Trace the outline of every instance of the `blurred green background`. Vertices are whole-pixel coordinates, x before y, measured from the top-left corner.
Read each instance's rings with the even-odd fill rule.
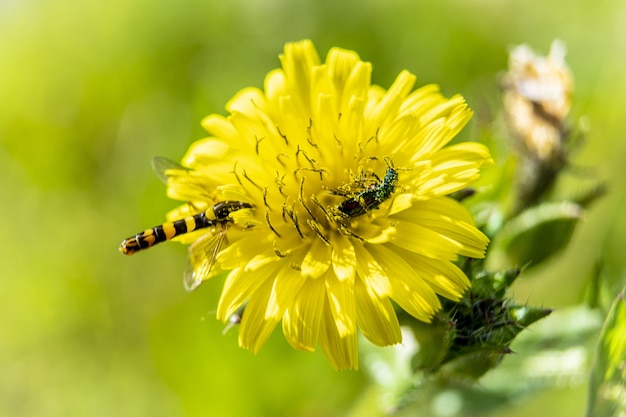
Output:
[[[181,280],[186,251],[182,245],[169,244],[128,259],[116,251],[121,239],[162,221],[165,212],[177,205],[165,197],[165,187],[151,171],[150,160],[158,154],[179,160],[191,142],[204,136],[199,123],[207,113],[224,113],[223,106],[232,95],[245,86],[262,86],[265,72],[278,66],[278,56],[285,42],[311,37],[323,57],[331,46],[357,50],[363,59],[374,63],[374,82],[386,87],[404,67],[417,75],[419,84],[438,82],[447,95],[463,93],[477,114],[463,136],[475,140],[497,115],[498,97],[497,74],[506,68],[509,45],[527,43],[545,55],[553,38],[560,38],[568,45],[568,61],[577,80],[572,117],[586,116],[591,126],[583,152],[576,155],[574,165],[609,183],[609,195],[591,209],[569,248],[558,259],[520,279],[513,295],[531,304],[562,309],[580,303],[598,257],[603,256],[606,274],[616,282],[624,279],[626,216],[624,186],[626,82],[626,3],[619,1],[495,1],[323,0],[145,1],[1,0],[0,5],[0,214],[2,220],[0,300],[0,416],[318,416],[365,415],[371,388],[366,372],[334,372],[320,352],[309,354],[293,351],[277,331],[257,356],[237,347],[236,330],[222,336],[223,325],[212,318],[222,282],[209,282],[190,295],[183,290]],[[582,416],[586,400],[586,374],[578,380],[528,399],[506,415]],[[575,174],[568,187],[575,191],[577,182]]]

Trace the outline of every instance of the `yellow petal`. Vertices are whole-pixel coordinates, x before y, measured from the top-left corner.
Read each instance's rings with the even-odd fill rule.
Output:
[[[352,149],[356,144],[357,139],[363,135],[363,110],[365,106],[365,101],[359,97],[352,96],[346,107],[341,114],[342,115],[337,124],[337,131],[334,135],[341,147],[342,152],[344,149],[348,150]]]
[[[342,99],[340,105],[340,109],[342,116],[346,113],[348,108],[351,107],[351,103],[355,98],[362,102],[367,100],[369,87],[371,78],[372,64],[360,61],[354,65],[354,66],[346,81],[343,92]]]
[[[414,198],[413,194],[405,193],[401,194],[397,194],[394,198],[389,209],[388,215],[391,216],[395,215],[403,211],[408,209],[412,206]]]
[[[340,48],[331,48],[328,53],[326,60],[326,64],[328,68],[328,72],[334,88],[333,94],[340,98],[343,96],[344,89],[347,83],[348,79],[352,76],[353,70],[360,62],[359,56],[356,52],[347,50]]]
[[[328,301],[328,307],[334,319],[336,330],[340,337],[346,337],[350,335],[356,335],[356,302],[354,288],[354,280],[340,280],[332,272],[325,275],[327,297]]]
[[[275,261],[276,256],[271,248],[272,236],[261,230],[259,233],[246,233],[244,237],[234,242],[225,248],[218,254],[217,259],[223,269],[233,269],[242,265],[246,266],[253,258],[252,254],[256,255],[261,254],[263,259],[274,258]],[[259,247],[264,248],[259,254]]]
[[[326,311],[323,315],[322,326],[320,334],[320,343],[322,348],[333,368],[337,370],[346,369],[358,369],[358,340],[356,332],[343,336],[338,332],[334,318],[330,312]]]
[[[423,226],[413,223],[403,222],[398,225],[396,234],[391,243],[409,251],[417,253],[428,257],[446,260],[453,260],[457,259],[458,251],[462,249],[462,245]]]
[[[246,305],[239,331],[239,346],[250,350],[256,354],[269,337],[280,320],[280,317],[266,317],[265,313],[272,286],[272,280],[266,280],[254,293]]]
[[[264,88],[265,94],[269,102],[273,102],[277,100],[280,96],[285,94],[286,86],[286,82],[285,78],[284,73],[281,69],[276,69],[269,72],[266,76],[264,82]]]
[[[421,116],[421,122],[425,124],[430,123],[441,118],[447,118],[450,125],[449,117],[460,112],[465,116],[457,121],[461,121],[461,125],[456,127],[459,129],[467,123],[471,117],[472,113],[468,107],[463,97],[459,95],[456,95],[448,99],[443,98],[435,105],[431,107],[426,107],[427,111],[422,111]]]
[[[251,200],[250,196],[241,185],[237,184],[226,184],[215,187],[220,200],[225,201],[231,200],[232,201],[242,201],[247,202]],[[238,212],[233,212],[230,217],[234,214]]]
[[[430,169],[414,173],[418,177],[412,181],[416,185],[415,194],[424,198],[431,198],[449,194],[471,185],[479,178],[479,170],[482,166],[492,164],[492,160],[487,149],[482,145],[475,143],[466,143],[447,147],[438,151],[432,156]]]
[[[414,269],[400,256],[383,245],[376,245],[369,250],[377,260],[394,279],[390,280],[392,288],[392,293],[391,297],[407,312],[420,320],[429,322],[436,311],[441,308],[441,304],[434,291]]]
[[[232,113],[254,114],[257,107],[264,107],[265,103],[265,95],[260,89],[252,87],[241,89],[226,105],[226,110]]]
[[[403,114],[405,113],[422,114],[426,112],[435,105],[447,99],[442,96],[439,85],[433,84],[428,84],[418,88],[412,92],[404,99],[400,108],[400,113]]]
[[[357,322],[360,329],[364,336],[373,343],[379,346],[385,346],[399,343],[402,339],[400,328],[394,308],[388,297],[380,297],[374,293],[367,290],[363,281],[359,279],[355,284],[355,294],[358,301],[356,305],[357,309]]]
[[[337,124],[337,129],[334,133],[337,141],[341,144],[342,150],[346,150],[353,149],[357,144],[357,140],[363,135],[364,123],[364,110],[368,97],[368,90],[371,74],[371,64],[360,62],[354,69],[347,81],[339,107],[340,117]]]
[[[355,245],[354,247],[357,258],[356,268],[358,274],[365,284],[368,291],[372,291],[381,297],[390,294],[391,286],[389,278],[384,270],[370,254],[366,248],[362,245]]]
[[[472,216],[461,204],[450,198],[445,197],[424,201],[416,201],[412,207],[396,215],[395,219],[404,220],[402,228],[406,228],[406,224],[414,223],[420,227],[424,227],[458,245],[458,254],[475,258],[483,258],[489,239],[474,226]]]
[[[294,299],[292,305],[288,307],[283,318],[283,331],[287,340],[295,349],[307,351],[314,351],[317,344],[326,295],[325,283],[323,279],[307,279],[298,294]]]
[[[432,157],[433,166],[441,165],[440,171],[449,165],[453,166],[463,161],[474,162],[480,166],[494,164],[487,146],[474,142],[464,142],[444,148]]]
[[[355,266],[357,262],[355,249],[349,239],[343,235],[339,235],[337,238],[333,239],[332,256],[332,262],[334,273],[340,281],[345,281],[354,282],[355,272]]]
[[[327,271],[331,263],[331,247],[327,245],[320,239],[315,239],[311,245],[309,250],[302,262],[301,267],[301,272],[303,276],[311,278],[317,278]]]
[[[269,300],[267,304],[267,310],[262,314],[266,318],[280,319],[283,315],[285,311],[292,303],[297,296],[307,279],[297,270],[293,268],[291,264],[285,262],[274,279]]]
[[[402,71],[397,77],[394,82],[383,96],[376,102],[366,108],[365,120],[367,121],[367,127],[366,131],[374,133],[383,123],[388,118],[395,117],[396,113],[400,107],[404,99],[411,90],[415,82],[415,76],[407,71]]]
[[[299,41],[285,45],[284,54],[280,56],[280,59],[287,83],[287,87],[293,96],[294,104],[300,108],[304,113],[310,113],[310,93],[311,71],[313,67],[319,65],[320,61],[318,54],[310,40]]]
[[[227,118],[221,115],[211,114],[203,119],[201,123],[203,128],[217,138],[220,138],[221,140],[236,139],[237,137],[237,133]],[[191,144],[191,148],[193,148],[195,144]]]
[[[231,271],[227,277],[218,305],[217,312],[217,318],[225,322],[247,301],[251,298],[255,291],[267,280],[272,280],[279,269],[282,265],[281,262],[274,262],[252,271],[245,271],[244,268],[236,268]]]
[[[187,153],[187,157],[183,158],[183,164],[193,167],[200,165],[195,161],[201,157],[204,161],[212,159],[217,160],[223,158],[229,152],[229,148],[223,141],[210,138],[197,141],[190,146]],[[228,124],[231,128],[232,125]]]
[[[384,154],[395,155],[404,157],[402,149],[407,147],[408,139],[417,135],[424,130],[416,116],[411,114],[407,114],[397,118],[390,123],[383,125],[378,132],[378,137],[381,148],[380,152]],[[395,164],[399,164],[396,160]]]
[[[255,226],[263,235],[263,231],[259,229],[265,224],[262,221],[258,220],[254,213],[253,209],[241,209],[230,214],[229,217],[235,225],[239,225],[246,229],[251,229]],[[245,199],[230,199],[236,201],[245,201]],[[253,230],[246,230],[251,232]],[[225,198],[224,198],[224,200],[229,200]]]
[[[466,289],[470,286],[470,282],[461,269],[451,262],[432,259],[415,254],[407,254],[405,258],[436,293],[442,296],[455,301],[460,299]]]
[[[312,111],[312,118],[315,122],[311,125],[309,140],[317,146],[321,156],[327,164],[331,165],[337,163],[335,148],[337,144],[336,140],[334,136],[337,130],[338,112],[330,94],[319,94],[314,101],[314,105]]]
[[[415,152],[410,155],[410,160],[415,163],[428,158],[452,140],[467,123],[471,119],[472,113],[464,103],[463,106],[456,109],[452,114],[445,118],[444,117],[431,121],[420,131],[415,134],[404,139],[405,146],[409,146],[416,150]]]

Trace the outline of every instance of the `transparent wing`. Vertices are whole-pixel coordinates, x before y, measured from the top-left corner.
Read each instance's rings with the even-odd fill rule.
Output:
[[[226,239],[226,232],[224,227],[219,233],[214,235],[208,234],[200,238],[189,247],[189,252],[187,260],[187,264],[183,278],[183,283],[186,290],[191,291],[195,290],[202,282],[208,278],[215,263],[216,257]]]
[[[186,168],[174,161],[165,157],[157,156],[152,159],[152,167],[154,171],[161,181],[167,184],[168,176],[167,172],[172,170],[183,171],[191,171],[187,168]]]

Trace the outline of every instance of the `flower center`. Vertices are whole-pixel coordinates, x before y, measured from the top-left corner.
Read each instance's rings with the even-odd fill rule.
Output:
[[[270,140],[257,140],[255,150],[264,173],[249,173],[242,167],[235,167],[235,172],[239,182],[252,195],[256,196],[257,207],[262,207],[263,220],[277,238],[296,232],[300,239],[309,241],[318,238],[328,245],[336,232],[363,240],[358,230],[361,225],[371,222],[375,215],[371,212],[391,197],[397,184],[398,174],[393,167],[390,159],[372,155],[364,156],[363,148],[359,144],[349,157],[344,157],[348,150],[336,136],[332,140],[334,147],[319,146],[314,141],[310,122],[305,134],[293,142],[277,128],[278,135]]]

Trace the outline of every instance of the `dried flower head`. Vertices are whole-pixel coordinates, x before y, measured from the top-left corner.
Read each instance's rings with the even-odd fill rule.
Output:
[[[502,79],[504,90],[504,102],[510,125],[529,153],[540,160],[552,160],[561,156],[563,139],[565,132],[565,120],[569,112],[573,88],[573,78],[570,70],[565,61],[566,50],[562,42],[554,41],[547,57],[537,55],[526,45],[521,45],[512,49],[509,58],[509,69]]]

